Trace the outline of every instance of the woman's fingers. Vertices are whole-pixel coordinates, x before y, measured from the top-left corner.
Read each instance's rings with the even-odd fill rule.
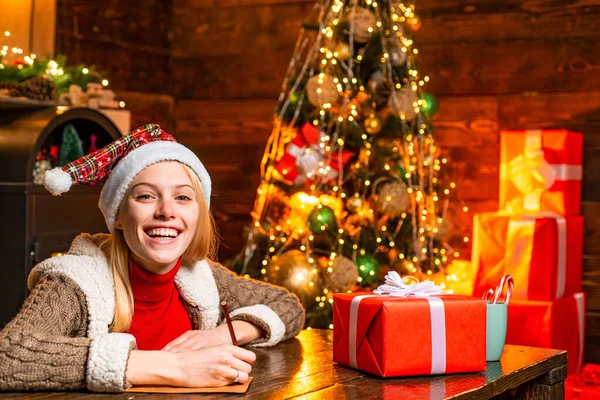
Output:
[[[188,331],[178,337],[167,344],[162,350],[166,351],[170,351],[170,350],[184,342],[187,341],[190,336],[192,331]]]
[[[249,379],[249,374],[245,372],[241,371],[239,371],[239,375],[237,381],[239,383],[246,383]],[[235,382],[235,378],[237,374],[237,372],[234,372],[234,375],[232,379],[230,379],[234,382]]]
[[[231,368],[238,370],[247,374],[250,374],[252,369],[251,365],[246,362],[243,361],[235,358],[233,358],[231,362]]]
[[[187,340],[180,342],[177,344],[171,347],[168,351],[172,352],[173,353],[178,353],[184,351],[188,351],[191,344],[193,343],[193,339],[187,339]]]
[[[251,351],[247,350],[243,348],[231,345],[232,348],[232,352],[233,356],[249,364],[252,364],[256,359],[256,354]]]

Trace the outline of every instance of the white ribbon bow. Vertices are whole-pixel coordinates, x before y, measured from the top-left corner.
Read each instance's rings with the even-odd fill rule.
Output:
[[[390,271],[385,277],[385,284],[380,286],[372,292],[378,295],[386,295],[400,297],[407,297],[411,296],[420,297],[428,297],[432,295],[436,295],[444,293],[441,286],[436,286],[433,282],[428,280],[421,282],[416,278],[411,276],[407,276],[403,278],[395,271]],[[413,284],[406,283],[406,280],[416,282]]]

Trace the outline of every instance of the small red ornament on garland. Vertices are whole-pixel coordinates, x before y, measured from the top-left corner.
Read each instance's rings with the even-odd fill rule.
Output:
[[[408,20],[409,26],[411,27],[412,31],[416,32],[419,31],[422,25],[422,22],[419,16],[418,15],[414,15],[414,17]]]

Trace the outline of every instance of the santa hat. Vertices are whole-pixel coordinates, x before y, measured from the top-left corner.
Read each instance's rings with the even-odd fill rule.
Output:
[[[210,176],[197,156],[190,150],[175,141],[174,137],[162,130],[158,125],[150,124],[136,129],[103,148],[70,163],[60,168],[56,168],[46,172],[44,179],[44,186],[54,195],[59,195],[68,191],[73,184],[105,182],[100,195],[99,206],[110,232],[114,231],[114,224],[117,212],[129,185],[136,175],[148,166],[161,161],[178,161],[190,167],[197,175],[201,184],[207,205],[210,206],[211,184]]]

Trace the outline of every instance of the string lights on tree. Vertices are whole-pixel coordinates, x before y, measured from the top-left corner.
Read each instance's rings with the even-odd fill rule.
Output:
[[[387,271],[424,276],[443,273],[450,259],[458,254],[444,241],[448,235],[448,209],[454,183],[443,183],[442,166],[447,163],[435,141],[430,118],[437,112],[438,104],[434,96],[424,90],[430,78],[421,74],[416,63],[418,52],[412,33],[422,26],[412,3],[396,0],[333,0],[316,2],[309,22],[303,24],[282,88],[270,135],[261,164],[261,180],[252,214],[253,221],[247,230],[247,243],[235,262],[236,272],[288,287],[300,297],[307,309],[307,326],[328,327],[331,323],[332,293],[378,286]]]

